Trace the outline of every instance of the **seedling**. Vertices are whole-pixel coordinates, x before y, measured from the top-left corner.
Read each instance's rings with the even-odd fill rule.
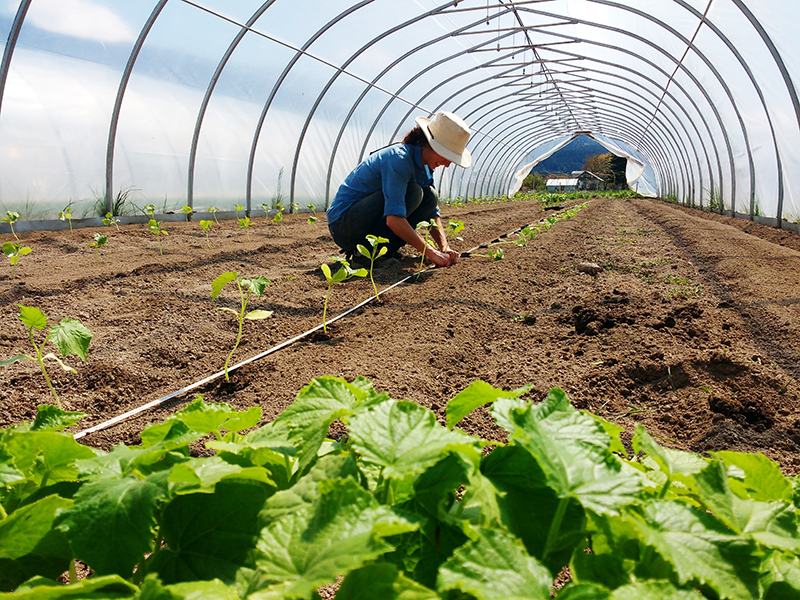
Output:
[[[307,219],[307,223],[313,228],[316,227],[317,217],[315,216],[311,216]]]
[[[315,205],[313,203],[309,203],[307,206],[312,215],[307,219],[307,223],[313,227],[316,227],[317,220],[316,213]]]
[[[239,229],[245,229],[246,235],[248,242],[250,241],[249,232],[249,228],[252,223],[249,217],[245,216],[245,217],[238,220],[239,224]]]
[[[372,247],[369,251],[364,245],[358,244],[357,249],[359,253],[370,260],[369,276],[375,293],[376,300],[381,301],[377,289],[373,276],[374,263],[376,259],[384,255],[388,252],[388,247],[381,244],[388,244],[389,240],[382,237],[369,234],[365,237]]]
[[[108,226],[115,226],[119,233],[119,227],[120,219],[116,217],[109,211],[102,220],[103,225]]]
[[[98,256],[99,248],[107,244],[108,238],[105,234],[99,233],[95,233],[94,236],[95,241],[87,245],[87,247],[94,247],[94,253],[95,263],[98,264],[99,262]]]
[[[158,240],[159,244],[159,251],[160,255],[164,255],[163,254],[162,236],[167,236],[168,232],[162,228],[163,224],[163,221],[156,221],[155,219],[151,218],[148,223],[148,230],[156,236]]]
[[[270,205],[266,203],[262,203],[261,206],[262,210],[264,210],[265,214],[265,219],[269,219],[269,213],[271,209]]]
[[[180,209],[185,215],[186,220],[187,224],[189,220],[189,216],[193,213],[193,208],[189,206],[184,206]]]
[[[8,241],[3,244],[2,249],[3,254],[7,256],[10,262],[12,271],[11,274],[11,279],[15,278],[15,272],[16,266],[19,262],[20,257],[31,253],[32,251],[30,247],[24,247],[19,243],[15,243]]]
[[[244,210],[244,206],[237,204],[235,205],[236,217],[238,221],[239,219],[239,212],[243,210]]]
[[[459,241],[463,241],[463,238],[458,235],[464,228],[464,225],[462,221],[454,220],[449,220],[448,222],[447,237],[450,239],[454,239]]]
[[[228,366],[231,359],[241,341],[243,329],[243,323],[244,319],[253,320],[259,320],[268,318],[273,315],[273,311],[254,310],[246,313],[247,304],[252,294],[259,298],[268,284],[270,286],[270,281],[263,277],[247,278],[239,278],[237,272],[227,272],[216,278],[212,283],[212,299],[216,299],[226,284],[234,280],[239,290],[241,303],[241,310],[237,311],[226,307],[216,307],[222,310],[226,310],[236,315],[238,322],[238,332],[235,345],[227,357],[224,366],[225,380],[229,382]]]
[[[72,210],[71,205],[69,205],[58,213],[59,219],[62,221],[68,221],[69,225],[70,232],[71,236],[73,234],[72,221]]]
[[[332,256],[331,259],[342,264],[337,272],[333,275],[330,267],[326,264],[322,264],[321,269],[326,278],[328,285],[324,301],[323,316],[323,330],[327,335],[326,314],[330,291],[334,283],[341,283],[355,276],[362,277],[366,277],[368,273],[366,269],[362,268],[355,270],[351,268],[349,263],[345,258]]]
[[[299,210],[298,212],[299,206],[299,205],[293,202],[290,205],[290,212],[293,213],[298,214],[299,217]]]
[[[60,324],[49,328],[43,341],[37,346],[33,333],[34,329],[43,330],[47,329],[47,319],[43,312],[37,308],[25,306],[18,304],[20,311],[19,317],[29,329],[29,339],[37,355],[33,356],[21,354],[0,362],[0,366],[7,366],[26,359],[38,361],[46,382],[60,410],[62,407],[58,395],[47,373],[44,360],[53,359],[66,371],[75,372],[75,369],[63,363],[59,357],[52,353],[42,354],[44,347],[49,340],[55,345],[60,355],[65,358],[76,353],[83,361],[87,361],[88,347],[93,335],[91,331],[75,319],[66,318],[61,320]]]
[[[430,228],[437,227],[436,221],[433,218],[429,221],[422,221],[416,226],[416,230],[423,238],[424,246],[421,255],[420,263],[417,274],[418,279],[422,271],[425,258],[425,251],[428,245],[428,242],[430,238]],[[424,229],[424,236],[423,232]]]
[[[283,238],[283,230],[282,228],[283,218],[282,214],[285,209],[281,202],[276,202],[276,208],[278,212],[273,217],[272,221],[279,224],[280,230],[280,234]]]
[[[207,243],[208,248],[210,248],[209,231],[213,223],[211,220],[200,220],[200,226],[205,232]]]
[[[218,211],[218,207],[210,207],[206,209],[213,217],[215,222],[219,225],[219,223],[216,216],[216,212]]]
[[[19,240],[18,236],[14,230],[14,225],[20,218],[20,213],[11,211],[6,211],[7,216],[1,219],[0,220],[10,225],[11,231],[15,238]]]
[[[153,204],[149,204],[144,207],[143,209],[144,213],[152,218],[150,219],[154,218],[155,209],[155,205]]]
[[[495,248],[491,249],[488,249],[487,254],[477,254],[470,252],[467,256],[473,257],[477,257],[490,258],[496,261],[502,260],[504,257],[504,252],[502,248]]]

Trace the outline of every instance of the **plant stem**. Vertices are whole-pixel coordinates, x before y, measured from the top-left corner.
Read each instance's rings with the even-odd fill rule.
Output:
[[[33,328],[30,328],[29,333],[30,340],[36,352],[37,360],[39,363],[46,382],[51,392],[55,399],[58,409],[63,409],[59,398],[53,386],[47,373],[42,354],[42,349],[46,343],[48,338],[45,339],[41,346],[37,346],[33,337]]]
[[[549,530],[543,556],[543,561],[548,558],[552,551],[562,524],[569,501],[569,497],[565,497],[560,499],[558,506]]]
[[[376,285],[374,281],[373,274],[374,260],[374,256],[371,261],[370,269],[369,273],[371,282],[375,293],[376,301],[381,302]],[[373,252],[374,254],[374,249]]]
[[[0,520],[4,520],[8,516],[5,510],[2,505],[1,503],[0,506]]]
[[[225,375],[225,380],[229,382],[228,368],[229,362],[239,345],[243,334],[243,323],[246,306],[250,293],[249,291],[247,297],[246,297],[237,279],[237,286],[239,287],[241,302],[241,311],[238,317],[238,332],[236,341],[234,347],[227,357],[224,365]]]
[[[74,584],[78,581],[76,568],[75,559],[73,558],[69,564],[69,580],[70,584]]]

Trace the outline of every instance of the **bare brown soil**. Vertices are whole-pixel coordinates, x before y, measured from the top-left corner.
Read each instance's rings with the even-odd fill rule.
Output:
[[[160,421],[201,392],[208,401],[226,402],[238,408],[261,405],[264,421],[273,419],[315,375],[330,374],[351,379],[361,374],[395,398],[411,399],[432,409],[443,419],[446,402],[476,378],[507,389],[533,383],[532,400],[540,400],[552,386],[565,389],[576,406],[590,410],[624,427],[629,437],[639,422],[670,446],[700,452],[724,449],[763,453],[780,463],[786,474],[800,473],[800,238],[768,228],[646,199],[596,199],[572,219],[560,222],[525,248],[506,244],[504,261],[467,257],[451,268],[431,270],[410,279],[329,326],[231,372],[230,383],[219,377],[121,423],[81,438],[84,443],[106,449],[119,442],[134,445],[146,424]],[[307,215],[287,216],[282,235],[277,224],[257,218],[249,240],[230,220],[212,228],[209,246],[198,223],[167,223],[162,257],[156,239],[141,224],[105,229],[111,239],[96,265],[89,244],[96,229],[20,234],[33,253],[23,258],[13,281],[7,266],[0,278],[0,358],[32,351],[16,304],[39,307],[53,324],[66,317],[77,318],[95,333],[86,365],[73,355],[68,361],[78,374],[63,373],[53,361],[48,367],[65,408],[89,414],[73,431],[83,430],[219,373],[237,335],[233,315],[214,306],[237,308],[238,292],[230,283],[216,303],[211,300],[211,281],[223,272],[267,277],[273,284],[248,307],[275,311],[271,320],[246,322],[243,340],[232,363],[254,357],[321,324],[326,284],[319,266],[337,252],[321,215],[317,227],[306,224]],[[453,245],[464,251],[549,215],[533,200],[442,209],[444,216],[465,222],[464,241]],[[0,427],[35,418],[37,404],[53,402],[36,363],[28,361],[0,369]],[[355,279],[332,289],[328,319],[371,297],[369,280]],[[409,259],[375,274],[380,290],[414,273],[418,263]],[[467,431],[489,438],[501,435],[481,409],[461,423]],[[579,263],[594,262],[603,269],[595,275],[579,272]]]

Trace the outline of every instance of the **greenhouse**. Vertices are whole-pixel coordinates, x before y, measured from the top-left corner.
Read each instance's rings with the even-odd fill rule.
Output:
[[[796,88],[798,46],[789,26],[800,9],[790,2],[698,1],[631,2],[534,0],[522,2],[328,2],[310,5],[281,1],[197,2],[178,0],[153,2],[24,0],[4,7],[1,22],[7,40],[0,72],[0,150],[3,155],[0,200],[4,209],[21,213],[23,221],[53,219],[70,202],[77,217],[98,217],[126,198],[139,207],[152,203],[165,212],[187,205],[239,204],[251,211],[279,195],[300,206],[326,207],[344,176],[369,153],[392,142],[413,125],[414,116],[448,109],[463,117],[471,127],[472,168],[439,174],[441,196],[468,197],[515,193],[531,167],[584,132],[628,161],[628,183],[637,192],[699,207],[769,219],[773,225],[800,220],[797,185],[800,108]]]
[[[444,600],[800,600],[800,269],[800,36],[800,3],[783,0],[326,0],[9,0],[0,4],[0,32],[6,41],[0,72],[0,513],[0,599]]]

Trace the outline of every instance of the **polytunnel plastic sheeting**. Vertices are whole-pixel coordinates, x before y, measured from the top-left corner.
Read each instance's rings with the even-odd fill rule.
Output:
[[[239,203],[254,211],[282,201],[285,207],[326,206],[349,171],[372,151],[399,140],[419,116],[451,109],[471,124],[472,167],[438,170],[434,179],[443,198],[506,194],[516,189],[522,167],[584,132],[629,161],[628,183],[641,193],[704,208],[732,212],[778,224],[800,221],[800,185],[794,176],[800,168],[800,104],[796,88],[800,69],[800,42],[793,26],[800,18],[800,3],[774,0],[465,0],[448,2],[385,0],[237,0],[22,0],[0,4],[0,33],[6,40],[0,77],[0,206],[32,221],[52,218],[70,202],[77,217],[100,215],[110,208],[131,215],[149,203],[163,213],[190,204],[200,211],[212,205],[226,211]]]

